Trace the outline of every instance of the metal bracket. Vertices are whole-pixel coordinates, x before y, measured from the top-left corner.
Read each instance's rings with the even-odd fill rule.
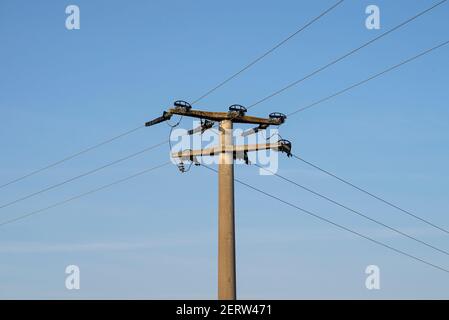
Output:
[[[234,159],[242,160],[246,163],[245,164],[249,165],[250,163],[248,156],[248,151],[243,151],[243,154],[240,150],[240,152],[234,152],[233,155]]]
[[[172,115],[171,113],[164,111],[162,116],[150,121],[146,122],[145,125],[147,127],[152,126],[159,123],[166,121],[171,119]]]
[[[196,128],[192,129],[188,131],[188,135],[192,135],[198,133],[203,133],[207,130],[213,127],[214,123],[215,122],[205,119],[207,120],[201,121],[201,125]]]
[[[266,124],[260,124],[260,125],[254,128],[252,128],[243,132],[241,135],[241,136],[245,137],[258,132],[262,130],[264,130],[268,128],[268,125]]]
[[[291,152],[292,148],[292,145],[290,141],[285,139],[282,139],[278,141],[279,145],[278,150],[286,153],[288,157],[290,157],[292,156]]]

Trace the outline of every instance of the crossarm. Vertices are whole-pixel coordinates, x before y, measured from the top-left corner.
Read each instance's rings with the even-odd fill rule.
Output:
[[[276,142],[277,143],[257,144],[245,145],[241,145],[226,147],[215,147],[198,150],[188,150],[176,152],[172,153],[172,157],[176,158],[189,159],[194,157],[205,156],[212,156],[220,154],[218,153],[226,152],[243,153],[255,151],[264,150],[270,149],[278,151],[283,151],[284,146],[282,143]]]

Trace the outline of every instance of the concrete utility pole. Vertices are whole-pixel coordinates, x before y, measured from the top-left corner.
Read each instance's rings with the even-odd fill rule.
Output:
[[[223,300],[236,300],[236,277],[235,254],[235,234],[234,211],[234,159],[233,152],[226,152],[221,152],[219,156],[219,171],[218,182],[219,186],[218,217],[218,299]],[[233,124],[231,120],[222,120],[220,123],[220,147],[226,150],[233,147],[233,138],[232,134]]]
[[[214,122],[219,122],[219,146],[198,150],[189,150],[172,153],[172,157],[197,163],[197,157],[219,155],[218,184],[219,189],[218,202],[218,300],[236,300],[235,226],[234,211],[234,159],[244,159],[249,164],[247,152],[270,149],[285,152],[290,156],[291,144],[286,140],[280,140],[276,143],[267,143],[263,144],[234,146],[233,137],[233,123],[257,124],[258,126],[244,132],[243,137],[267,128],[271,125],[279,125],[285,122],[286,116],[279,113],[271,113],[269,118],[259,118],[246,115],[246,108],[239,105],[232,105],[227,112],[212,112],[197,110],[193,110],[189,104],[183,101],[176,101],[174,107],[165,112],[162,116],[146,123],[147,127],[168,120],[174,115],[178,115],[202,119],[202,125],[198,128],[189,131],[189,135],[212,128]]]

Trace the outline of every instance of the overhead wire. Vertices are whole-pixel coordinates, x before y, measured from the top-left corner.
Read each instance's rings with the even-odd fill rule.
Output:
[[[146,126],[141,125],[139,126],[127,131],[108,139],[77,152],[73,154],[62,159],[47,165],[39,169],[29,172],[29,173],[9,181],[9,182],[0,185],[0,189],[20,181],[37,174],[43,171],[47,170],[74,158],[107,144],[126,136],[137,131]]]
[[[334,65],[364,48],[406,25],[411,22],[432,10],[446,2],[448,0],[443,0],[439,2],[434,4],[430,7],[418,13],[376,37],[353,49],[339,57],[324,65],[316,69],[312,72],[301,78],[292,82],[285,86],[279,89],[259,100],[249,105],[247,109],[250,109],[274,97],[291,88]]]
[[[9,202],[0,205],[0,209],[7,207],[40,194],[41,194],[56,188],[79,179],[90,175],[111,166],[132,158],[149,151],[154,149],[166,143],[166,140],[157,144],[151,146],[139,151],[106,164],[88,171],[81,174],[65,180],[56,184],[54,184],[45,188]]]
[[[408,215],[422,222],[447,234],[449,234],[449,230],[438,225],[407,210],[389,201],[384,198],[373,193],[364,188],[360,187],[349,181],[319,166],[308,161],[303,158],[296,155],[296,154],[292,153],[292,157],[324,173],[329,176],[334,178],[355,189],[377,200],[382,202],[387,205],[402,212],[403,213]]]
[[[270,49],[262,54],[239,70],[202,95],[193,101],[192,104],[196,103],[200,101],[230,81],[235,78],[248,69],[270,54],[290,40],[297,35],[306,29],[321,18],[328,14],[337,7],[344,2],[344,0],[340,0],[327,9],[322,12],[317,16],[312,19],[304,25],[302,26],[293,33]]]
[[[427,265],[444,272],[449,273],[448,269],[411,254],[380,241],[345,226],[341,224],[335,222],[309,210],[307,210],[283,199],[268,192],[253,186],[237,178],[234,178],[235,181],[240,184],[255,191],[280,202],[293,208],[305,214],[313,217],[350,233],[358,236],[378,245],[388,249],[402,255]],[[204,165],[201,166],[218,173],[217,169]]]
[[[113,182],[83,193],[77,195],[43,208],[36,210],[30,212],[14,218],[0,222],[0,227],[21,220],[25,219],[51,209],[62,205],[67,203],[92,194],[129,180],[160,168],[172,163],[169,161],[162,164],[149,168]]]
[[[439,252],[449,256],[449,252],[446,250],[435,246],[425,241],[419,239],[407,233],[380,221],[369,216],[361,212],[341,203],[326,196],[316,191],[302,185],[274,171],[256,164],[254,165],[259,168],[285,181],[319,197],[344,209],[352,213],[383,227],[412,240]]]
[[[307,105],[300,107],[294,111],[287,114],[288,118],[298,113],[306,110],[331,99],[340,95],[350,90],[360,86],[368,82],[381,76],[394,70],[419,58],[433,51],[441,48],[449,44],[449,40],[447,40],[431,48],[427,49],[420,53],[387,68],[382,71],[372,75],[365,79],[349,86],[332,94],[327,96]]]
[[[322,12],[293,33],[252,61],[241,69],[214,87],[210,89],[202,95],[196,99],[195,99],[193,103],[197,103],[227,83],[241,74],[283,45],[324,16],[344,2],[344,0],[340,0]],[[49,164],[45,166],[9,181],[0,185],[0,189],[18,182],[61,164],[100,147],[137,131],[145,127],[144,125],[139,125],[139,126],[120,134],[105,140],[101,142],[86,148],[66,157]]]

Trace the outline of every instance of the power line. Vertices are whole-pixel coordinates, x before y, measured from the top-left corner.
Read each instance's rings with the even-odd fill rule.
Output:
[[[320,220],[337,227],[341,229],[356,235],[369,241],[395,252],[432,267],[444,272],[449,273],[449,270],[445,268],[432,263],[418,257],[396,248],[377,240],[344,226],[308,210],[302,208],[269,193],[251,185],[239,179],[235,178],[236,182],[269,197],[285,204],[301,212],[314,217]],[[208,169],[217,173],[218,172],[216,169],[209,167],[205,165],[201,165]]]
[[[15,200],[0,206],[0,209],[32,197],[63,185],[83,177],[91,174],[120,162],[124,161],[150,150],[167,142],[166,140],[156,145],[150,147],[105,165],[82,174],[57,184]],[[371,196],[415,218],[444,232],[449,234],[449,231],[430,222],[381,198],[342,179],[312,164],[305,161],[305,160],[293,155],[297,159],[309,164],[324,172],[333,176],[341,181],[346,183]],[[412,61],[420,57],[449,43],[449,40],[439,45],[425,51],[413,57],[406,60],[383,71],[362,81],[323,99],[318,101],[322,102],[362,84],[379,76],[393,70],[402,65]],[[122,136],[133,132],[140,128],[139,127],[125,133],[110,140],[117,139]],[[294,114],[300,110],[294,112],[289,114],[289,116]],[[315,102],[314,105],[315,105],[320,102]],[[89,149],[87,149],[83,152],[87,152]],[[436,250],[441,251],[440,249],[436,248]],[[77,155],[73,155],[72,158],[76,156]],[[108,142],[103,142],[104,144]],[[95,148],[95,146],[90,148]],[[57,164],[56,162],[53,166]],[[101,144],[96,145],[100,146]],[[306,107],[312,106],[310,105]]]
[[[283,180],[296,186],[313,194],[353,213],[365,219],[375,223],[390,230],[417,242],[437,251],[446,255],[449,256],[449,252],[443,249],[441,249],[435,246],[410,235],[407,233],[395,228],[388,225],[380,221],[370,217],[369,216],[340,203],[311,189],[304,186],[294,181],[271,170],[263,167],[257,164],[254,165],[274,175]]]
[[[358,186],[352,183],[345,179],[340,177],[333,173],[322,168],[317,165],[310,162],[294,154],[292,154],[293,157],[314,168],[354,188],[361,192],[366,194],[373,198],[382,202],[387,205],[400,211],[420,221],[441,231],[449,235],[449,230],[448,230],[433,223],[428,220],[421,217],[386,200],[385,199],[370,192],[365,189]]]
[[[346,92],[352,89],[362,85],[376,78],[385,74],[419,58],[433,51],[449,44],[449,40],[436,46],[426,50],[418,54],[399,63],[388,68],[365,79],[352,85],[332,94],[328,96],[318,100],[308,105],[302,107],[286,115],[291,116],[322,103]]]
[[[192,102],[193,105],[209,95],[248,69],[273,52],[294,37],[301,32],[306,29],[315,22],[330,12],[338,6],[343,3],[344,0],[340,0],[320,14],[301,27],[293,33],[286,38],[264,53],[260,56],[255,59],[238,71],[230,76],[208,91]]]
[[[203,99],[242,73],[273,52],[288,41],[311,25],[341,4],[345,0],[340,0],[316,17],[289,36],[260,56],[232,75],[213,88],[208,91],[193,102],[196,103]],[[130,130],[82,150],[69,156],[48,165],[5,183],[0,185],[0,189],[20,181],[56,166],[81,155],[128,135],[144,127],[144,125],[139,125],[139,126]]]
[[[365,79],[354,84],[328,96],[296,110],[288,114],[289,117],[335,97],[350,90],[366,83],[378,77],[396,69],[425,55],[431,52],[449,44],[449,39],[437,45],[401,62],[390,67]],[[439,226],[427,220],[380,197],[366,190],[355,185],[344,179],[339,177],[334,174],[315,165],[293,154],[292,155],[297,159],[319,170],[364,193],[396,209],[441,231],[449,235],[449,230]]]
[[[9,224],[29,217],[43,212],[48,210],[62,205],[72,201],[83,197],[97,192],[118,184],[129,180],[147,173],[165,166],[171,163],[170,161],[162,164],[139,172],[130,176],[124,178],[111,183],[89,191],[56,203],[50,206],[37,210],[31,212],[2,222],[0,223],[0,227]]]
[[[353,54],[366,47],[376,41],[384,37],[416,19],[421,16],[447,1],[448,0],[443,0],[422,11],[419,13],[399,24],[394,27],[371,40],[354,49],[334,60],[310,73],[302,78],[293,82],[269,95],[261,99],[250,105],[247,109],[249,109],[259,104],[268,100],[277,95],[315,75],[324,70]]]
[[[0,205],[0,209],[2,209],[9,206],[32,197],[43,193],[61,186],[74,181],[81,178],[92,174],[106,168],[116,164],[132,158],[156,148],[166,143],[168,141],[164,141],[157,144],[151,146],[132,154],[101,166],[89,171],[58,183],[45,188],[33,193],[27,195],[4,204]]]
[[[76,153],[27,174],[0,185],[0,189],[25,179],[43,171],[47,170],[83,154],[98,148],[104,145],[114,141],[120,138],[128,135],[144,127],[145,126],[139,126],[92,146],[82,150]],[[237,76],[239,74],[243,72],[269,54],[275,50],[280,46],[314,22],[332,10],[342,2],[341,0],[334,5],[293,34],[268,51],[232,76],[224,81],[201,97],[194,101],[197,102]],[[354,50],[359,50],[370,43],[375,41],[405,24],[415,19],[428,11],[447,1],[444,0],[431,7],[406,21],[376,38],[370,41],[370,42]],[[251,107],[262,102],[262,100],[251,106]],[[264,101],[268,99],[270,97],[265,97]],[[281,91],[287,90],[286,88]]]
[[[0,189],[25,179],[34,175],[41,172],[54,167],[76,157],[105,145],[118,139],[128,135],[144,127],[145,126],[141,125],[137,127],[125,132],[96,144],[89,147],[71,155],[67,157],[50,164],[46,166],[31,172],[25,175],[21,176],[1,185],[0,184]]]

